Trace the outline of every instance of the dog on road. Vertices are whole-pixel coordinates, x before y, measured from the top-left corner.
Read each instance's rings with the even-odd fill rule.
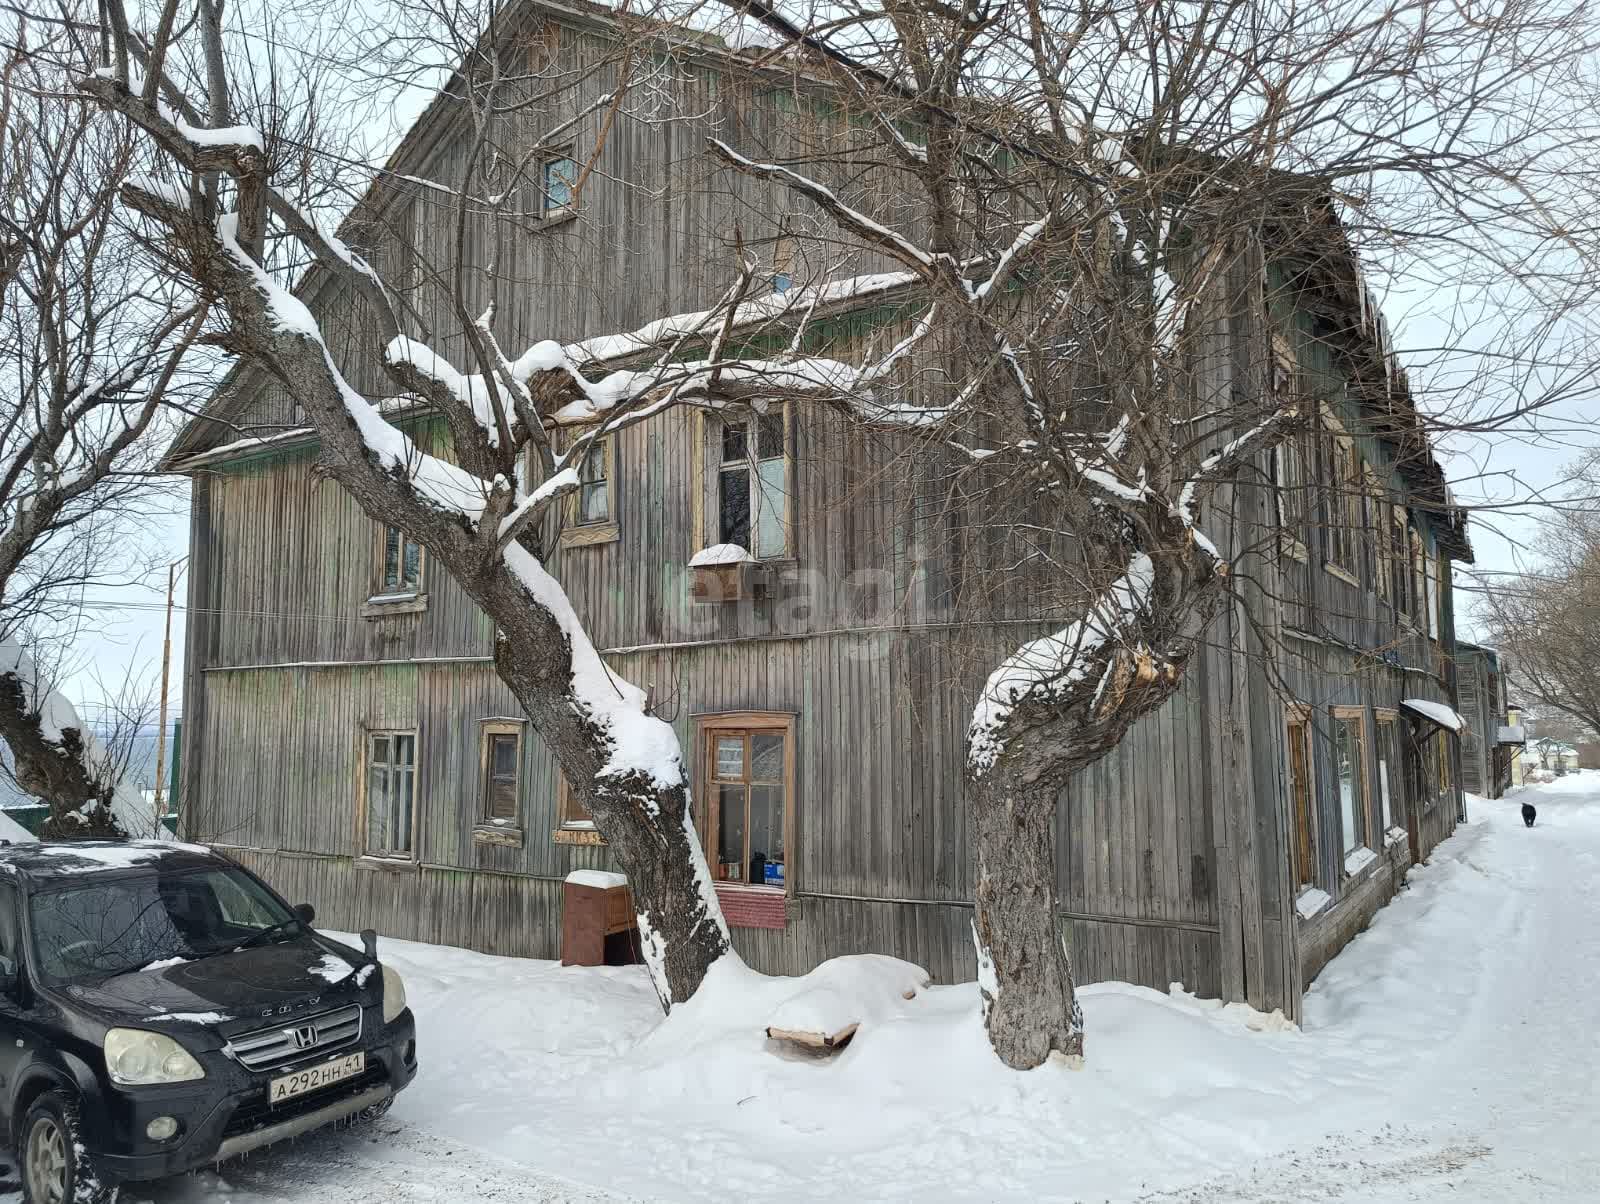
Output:
[[[1523,803],[1521,807],[1521,813],[1526,827],[1530,828],[1534,826],[1537,814],[1536,808],[1532,805],[1528,803]]]

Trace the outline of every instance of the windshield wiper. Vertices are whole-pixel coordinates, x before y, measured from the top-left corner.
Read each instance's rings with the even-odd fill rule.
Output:
[[[234,947],[235,951],[243,950],[265,941],[270,937],[283,932],[292,926],[300,924],[300,919],[294,915],[269,927],[257,931],[245,938]]]

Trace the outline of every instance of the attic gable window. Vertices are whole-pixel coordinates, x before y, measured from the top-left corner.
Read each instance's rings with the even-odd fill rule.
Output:
[[[750,552],[757,559],[779,559],[791,556],[791,465],[788,405],[773,404],[764,413],[753,410],[733,411],[708,420],[705,456],[710,471],[706,474],[708,497],[702,544],[734,545]]]
[[[578,176],[576,164],[568,152],[548,156],[541,160],[539,182],[542,202],[541,211],[545,218],[557,217],[571,212],[575,203],[575,186]]]

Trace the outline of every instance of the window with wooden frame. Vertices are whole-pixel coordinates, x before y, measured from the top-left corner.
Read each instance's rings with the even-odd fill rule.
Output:
[[[1367,786],[1366,777],[1364,711],[1359,707],[1333,707],[1333,729],[1336,779],[1339,795],[1341,821],[1342,853],[1347,855],[1362,847],[1365,839]]]
[[[562,844],[601,845],[606,844],[596,826],[592,815],[579,796],[570,787],[565,777],[558,772],[557,811],[558,827],[553,834],[554,843]]]
[[[1308,484],[1305,468],[1304,443],[1298,435],[1290,435],[1273,448],[1273,466],[1276,489],[1276,501],[1281,551],[1300,560],[1305,560],[1309,557],[1304,541],[1305,500]]]
[[[1438,730],[1436,740],[1437,798],[1442,800],[1453,795],[1453,750],[1450,743],[1451,734],[1443,729]]]
[[[562,546],[583,546],[614,542],[621,536],[616,514],[615,465],[615,434],[591,441],[577,466],[580,487],[567,497],[561,540]],[[567,444],[571,447],[581,435],[575,433]]]
[[[787,559],[793,557],[793,466],[790,411],[787,403],[772,403],[763,410],[741,409],[705,416],[701,463],[702,477],[697,502],[700,547],[727,543],[744,549],[756,560]]]
[[[1419,629],[1425,630],[1427,625],[1427,611],[1429,595],[1426,582],[1424,545],[1421,537],[1413,521],[1408,520],[1408,567],[1411,574],[1411,597],[1412,605],[1411,618]]]
[[[563,216],[573,211],[576,204],[576,190],[579,174],[571,149],[547,154],[540,159],[538,166],[538,183],[541,215],[547,219]]]
[[[1442,553],[1436,552],[1432,555],[1425,555],[1428,586],[1428,634],[1435,639],[1440,638],[1444,625],[1444,586],[1446,570]]]
[[[556,60],[561,44],[561,27],[553,21],[547,20],[539,23],[528,35],[528,62],[530,74],[537,76],[548,70]]]
[[[740,713],[700,717],[697,722],[702,760],[703,837],[716,881],[789,890],[794,882],[789,872],[794,818],[794,716],[785,714]]]
[[[1294,866],[1297,886],[1316,886],[1318,878],[1317,845],[1312,783],[1310,729],[1310,712],[1306,707],[1294,706],[1289,709],[1286,720],[1288,785],[1294,826]]]
[[[383,526],[382,531],[379,589],[380,595],[400,595],[411,596],[420,592],[422,580],[422,550],[419,544],[396,526]]]
[[[1359,584],[1357,535],[1362,525],[1362,492],[1359,454],[1354,443],[1328,409],[1324,407],[1319,511],[1324,532],[1326,567],[1355,584]]]
[[[1388,832],[1396,823],[1393,802],[1394,796],[1394,775],[1400,770],[1397,715],[1394,710],[1381,709],[1376,711],[1376,750],[1378,762],[1377,800],[1379,808],[1379,820],[1378,831],[1380,838],[1385,839]]]
[[[1394,607],[1400,616],[1409,618],[1413,609],[1411,590],[1409,539],[1409,526],[1406,512],[1403,507],[1395,506],[1391,514],[1390,562],[1392,575],[1392,590]]]
[[[361,806],[364,854],[371,857],[412,859],[414,855],[415,780],[416,770],[416,734],[414,730],[374,730],[365,732]]]
[[[1371,517],[1370,526],[1363,532],[1363,541],[1370,549],[1370,568],[1376,591],[1381,599],[1388,600],[1391,594],[1392,578],[1391,559],[1389,551],[1390,536],[1389,525],[1385,517],[1389,513],[1384,486],[1376,471],[1368,464],[1366,471],[1368,502],[1367,512]]]
[[[490,719],[481,722],[480,753],[480,779],[482,786],[480,817],[484,824],[503,827],[519,827],[521,819],[521,778],[523,722],[512,719]]]

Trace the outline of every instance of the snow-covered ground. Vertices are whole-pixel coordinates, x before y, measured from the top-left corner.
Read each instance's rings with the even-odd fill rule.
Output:
[[[1600,1200],[1600,1037],[1600,775],[1589,772],[1492,802],[1472,800],[1470,823],[1411,876],[1410,887],[1324,973],[1307,999],[1304,1032],[1247,1011],[1113,983],[1085,989],[1089,1060],[1081,1072],[1054,1065],[1024,1075],[1002,1070],[984,1047],[973,986],[931,989],[878,1008],[849,1048],[830,1061],[776,1054],[748,1019],[785,993],[785,984],[732,974],[663,1024],[642,971],[573,969],[385,940],[384,953],[405,975],[421,1033],[423,1072],[376,1131],[316,1136],[214,1172],[124,1193],[124,1200],[159,1202],[598,1201],[618,1199],[938,1200],[1347,1201]],[[1539,806],[1539,826],[1526,831],[1517,812],[1524,799]]]

